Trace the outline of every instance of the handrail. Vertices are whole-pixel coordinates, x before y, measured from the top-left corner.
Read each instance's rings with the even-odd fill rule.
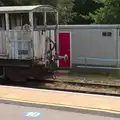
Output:
[[[120,59],[112,59],[100,58],[94,58],[82,57],[78,57],[78,60],[89,60],[98,61],[111,62],[120,62]]]

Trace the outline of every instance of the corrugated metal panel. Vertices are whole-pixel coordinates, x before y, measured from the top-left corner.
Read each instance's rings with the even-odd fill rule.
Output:
[[[49,46],[46,46],[46,37],[50,37],[54,43],[55,39],[55,31],[53,30],[47,30],[46,33],[41,30],[37,31],[34,31],[33,38],[32,40],[31,32],[29,32],[18,30],[10,30],[8,36],[4,33],[6,33],[6,31],[0,31],[0,59],[1,57],[1,56],[5,55],[9,58],[7,59],[29,59],[35,57],[36,58],[40,58],[42,57],[44,61],[46,49],[49,50]],[[34,57],[33,55],[33,47],[34,49]],[[55,52],[56,51],[53,51],[53,55]],[[33,43],[32,45],[32,41],[33,39]],[[7,56],[8,55],[10,56]]]
[[[41,42],[40,35],[41,35],[40,31],[34,31],[34,57],[40,58],[42,53],[41,53],[40,49],[41,51]]]
[[[30,32],[20,31],[10,31],[9,33],[9,37],[11,49],[11,58],[14,59],[27,59],[32,57],[31,46],[31,36]]]
[[[5,55],[7,55],[6,40],[5,31],[0,31],[0,56]]]

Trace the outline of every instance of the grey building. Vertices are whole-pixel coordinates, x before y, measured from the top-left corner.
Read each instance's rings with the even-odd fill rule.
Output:
[[[59,32],[63,34],[64,33],[68,34],[69,32],[69,37],[67,42],[67,43],[65,41],[67,40],[64,36],[62,38],[59,33],[59,43],[62,39],[62,44],[69,44],[70,47],[68,47],[68,45],[66,49],[64,49],[64,54],[68,54],[69,63],[66,62],[67,66],[60,61],[59,63],[59,67],[64,68],[93,68],[112,69],[116,68],[118,69],[120,61],[120,26],[118,25],[60,25],[59,28]],[[59,44],[59,53],[62,49],[62,55],[63,53],[63,46],[65,46],[67,45],[63,45]],[[69,43],[70,41],[70,45]]]

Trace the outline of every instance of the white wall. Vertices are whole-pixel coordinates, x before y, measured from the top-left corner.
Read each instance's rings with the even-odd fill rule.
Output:
[[[92,25],[80,26],[71,26],[67,25],[69,26],[60,26],[60,31],[67,31],[71,32],[72,40],[72,63],[75,64],[85,64],[85,59],[80,59],[80,60],[77,58],[81,57],[86,58],[84,57],[91,58],[98,58],[111,60],[112,59],[117,59],[118,57],[118,55],[117,50],[118,52],[117,45],[117,37],[118,39],[117,32],[118,32],[117,29],[118,26],[97,26],[97,25],[92,27]],[[118,63],[116,62],[107,61],[95,60],[87,60],[87,64],[90,65],[115,65]],[[101,34],[104,32],[111,32],[112,34],[112,36],[107,36],[105,37]],[[120,52],[120,47],[119,50]],[[120,59],[120,54],[119,57]]]

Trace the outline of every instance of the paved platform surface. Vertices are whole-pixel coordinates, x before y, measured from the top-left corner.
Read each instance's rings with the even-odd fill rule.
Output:
[[[83,111],[81,112],[80,110],[76,112],[77,111],[72,110],[72,111],[63,110],[59,110],[59,107],[55,109],[41,106],[33,107],[33,104],[31,108],[31,105],[27,106],[14,104],[13,103],[9,104],[5,104],[3,100],[3,103],[0,103],[0,119],[3,120],[75,120],[73,119],[78,120],[119,120],[120,118],[120,116],[117,116],[113,115],[113,116],[105,114],[93,114],[91,111],[87,112]]]
[[[87,94],[73,93],[63,92],[55,91],[45,90],[26,88],[12,87],[4,86],[0,86],[0,99],[3,100],[9,100],[13,101],[29,103],[38,104],[58,106],[67,107],[71,108],[82,109],[98,111],[102,111],[111,113],[120,114],[120,97],[103,96],[97,95]]]

